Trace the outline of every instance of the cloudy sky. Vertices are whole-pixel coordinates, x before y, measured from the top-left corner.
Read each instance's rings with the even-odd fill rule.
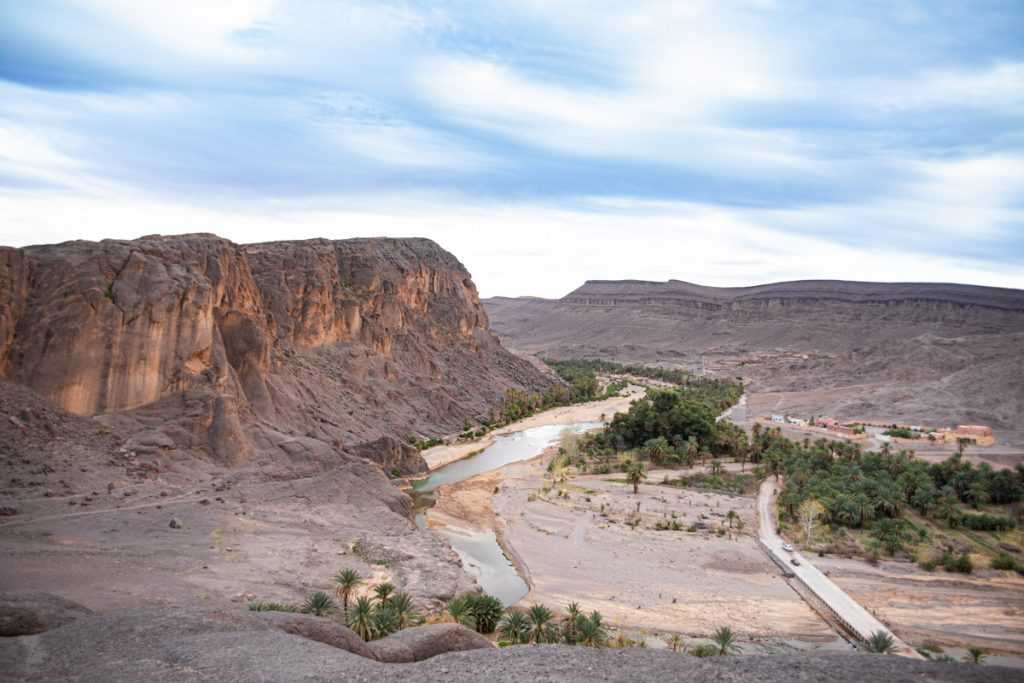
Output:
[[[328,0],[0,0],[0,244],[17,246],[66,240],[207,231],[241,242],[314,237],[429,236],[456,254],[471,270],[482,294],[561,296],[588,278],[679,279],[718,286],[812,277],[893,281],[950,281],[1024,288],[1024,2],[979,0],[903,2],[559,0],[412,2]]]

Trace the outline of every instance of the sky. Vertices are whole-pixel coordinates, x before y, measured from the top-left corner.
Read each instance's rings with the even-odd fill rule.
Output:
[[[0,0],[0,243],[7,246],[207,231],[238,242],[366,236],[422,236],[434,239],[468,266],[482,295],[561,297],[588,279],[676,279],[727,287],[804,278],[955,282],[1024,288],[1024,1],[1008,1],[632,0],[552,0],[403,2],[332,0]]]

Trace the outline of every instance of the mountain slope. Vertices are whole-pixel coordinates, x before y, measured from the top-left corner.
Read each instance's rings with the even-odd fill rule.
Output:
[[[1004,439],[1019,444],[1024,436],[1018,421],[1024,407],[1024,291],[948,284],[889,284],[830,281],[785,282],[746,288],[712,288],[682,282],[590,281],[560,300],[494,298],[484,301],[494,329],[510,347],[529,353],[566,357],[599,357],[629,361],[669,363],[731,376],[740,375],[749,383],[755,411],[788,410],[805,413],[830,413],[849,418],[888,418],[938,424],[965,422],[988,423],[999,429]]]

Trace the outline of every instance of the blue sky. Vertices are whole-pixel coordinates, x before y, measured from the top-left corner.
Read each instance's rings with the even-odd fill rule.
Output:
[[[378,235],[431,237],[462,258],[483,294],[560,296],[588,278],[682,279],[704,284],[735,285],[808,277],[902,281],[954,281],[1024,288],[1024,5],[1020,2],[790,2],[766,0],[739,2],[624,2],[536,0],[443,2],[59,0],[0,0],[0,243],[9,245],[208,230],[237,241]]]

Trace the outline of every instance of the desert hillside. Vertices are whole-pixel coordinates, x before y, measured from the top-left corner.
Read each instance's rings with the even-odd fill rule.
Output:
[[[494,298],[484,301],[494,329],[509,346],[531,354],[665,363],[727,376],[741,376],[748,384],[754,410],[836,415],[843,418],[912,420],[928,424],[979,423],[993,425],[1004,444],[1021,445],[1024,435],[1019,421],[1024,406],[1024,291],[950,284],[887,284],[834,281],[799,281],[740,288],[704,287],[683,282],[591,281],[559,300]]]

